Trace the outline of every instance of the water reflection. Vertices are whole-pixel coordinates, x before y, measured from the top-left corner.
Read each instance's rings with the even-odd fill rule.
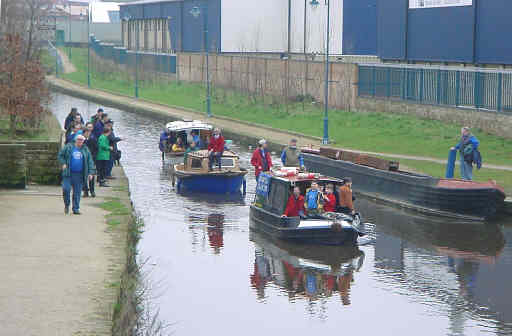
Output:
[[[251,287],[255,289],[258,299],[264,301],[266,295],[265,290],[271,282],[288,296],[289,300],[293,302],[298,299],[304,299],[311,302],[338,296],[342,305],[350,305],[350,289],[355,280],[354,273],[359,271],[362,267],[365,255],[357,246],[320,246],[299,245],[271,239],[265,235],[251,231],[250,238],[256,246],[253,272],[250,276]]]

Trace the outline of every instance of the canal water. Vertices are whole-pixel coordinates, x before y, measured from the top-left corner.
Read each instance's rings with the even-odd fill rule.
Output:
[[[366,244],[355,248],[300,246],[275,241],[249,231],[249,206],[254,194],[255,183],[252,174],[248,178],[248,192],[245,198],[177,195],[171,184],[168,167],[162,163],[157,144],[165,121],[105,107],[114,122],[116,134],[121,137],[122,163],[129,179],[132,198],[137,213],[146,224],[139,247],[140,260],[147,260],[145,265],[152,288],[153,303],[160,313],[160,317],[171,325],[168,330],[177,335],[273,335],[291,333],[295,335],[341,334],[382,335],[512,335],[512,329],[512,232],[512,221],[498,225],[458,224],[443,220],[433,220],[361,199],[356,200],[356,205],[369,223],[366,228],[370,237]],[[56,93],[52,106],[54,112],[62,122],[72,106],[88,117],[96,112],[97,104]],[[243,166],[249,167],[250,154],[247,148],[238,148]]]

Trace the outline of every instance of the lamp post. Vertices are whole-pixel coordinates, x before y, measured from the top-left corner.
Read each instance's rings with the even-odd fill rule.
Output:
[[[68,18],[68,28],[69,32],[68,45],[68,56],[70,60],[71,58],[71,23],[71,6],[72,5],[68,4],[69,9]]]
[[[135,35],[136,39],[135,54],[135,83],[134,92],[135,98],[139,97],[138,76],[138,68],[139,68],[138,64],[139,60],[138,61],[139,41],[139,33],[140,35],[139,27],[139,23],[137,19],[136,24]],[[127,22],[127,26],[128,32],[130,31],[129,24],[132,17],[129,14],[124,17],[125,22],[126,20]],[[131,44],[130,35],[128,34],[129,41],[129,45]]]
[[[328,115],[329,93],[329,58],[330,36],[330,0],[325,0],[327,7],[327,15],[326,44],[325,67],[325,72],[324,95],[325,93],[324,102],[324,117],[323,121],[324,125],[324,130],[323,135],[322,144],[329,144],[328,129]]]
[[[211,108],[210,80],[209,71],[209,54],[208,31],[208,4],[207,1],[203,10],[203,18],[204,40],[204,46],[206,57],[206,91],[207,89],[206,96],[206,111],[208,117],[212,117]],[[201,13],[201,9],[197,6],[194,6],[190,12],[195,18],[199,17]]]
[[[88,44],[87,63],[88,61],[87,70],[87,78],[88,88],[92,87],[91,86],[90,66],[90,21],[90,8],[88,8],[87,11],[87,34]]]

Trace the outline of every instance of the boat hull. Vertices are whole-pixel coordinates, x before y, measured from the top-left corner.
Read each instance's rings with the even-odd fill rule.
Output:
[[[304,229],[297,229],[298,218],[284,218],[258,207],[251,205],[250,214],[250,229],[260,232],[282,240],[299,243],[325,245],[355,245],[359,236],[364,234],[352,228],[344,228],[338,231],[328,227],[324,228]]]
[[[304,153],[305,164],[308,170],[339,178],[351,177],[354,185],[354,189],[357,193],[427,213],[470,220],[481,220],[493,218],[503,209],[505,194],[497,188],[488,187],[476,188],[456,188],[450,187],[450,181],[437,179],[430,176],[403,172],[396,172],[381,170],[344,161],[331,159],[319,155]]]
[[[230,194],[239,193],[245,181],[245,174],[232,174],[228,175],[214,174],[206,174],[189,176],[177,174],[177,185],[178,191],[185,191],[209,193]]]

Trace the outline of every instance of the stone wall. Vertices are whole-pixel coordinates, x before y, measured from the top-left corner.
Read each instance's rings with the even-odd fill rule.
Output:
[[[24,156],[26,164],[26,175],[27,181],[40,184],[58,184],[60,180],[60,166],[57,160],[57,154],[61,147],[61,143],[57,141],[0,141],[0,145],[24,145]]]
[[[0,188],[25,188],[26,184],[26,165],[25,152],[26,146],[23,144],[0,144]]]

